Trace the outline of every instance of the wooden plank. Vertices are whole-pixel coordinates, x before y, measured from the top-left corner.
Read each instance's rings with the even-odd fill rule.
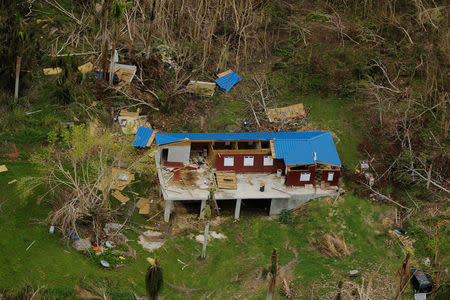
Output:
[[[116,190],[117,191],[114,191],[110,194],[122,203],[125,203],[129,201],[130,199],[130,198],[122,194],[120,191]]]
[[[45,68],[43,69],[44,75],[53,75],[60,74],[62,71],[62,69],[58,67],[56,68]]]
[[[226,149],[224,150],[215,150],[216,154],[258,154],[270,154],[272,150],[268,149]]]
[[[3,172],[9,171],[8,170],[7,168],[6,165],[0,165],[0,173]]]
[[[275,151],[274,142],[273,140],[270,140],[270,148],[273,160],[274,159],[276,159],[276,155]]]
[[[153,143],[155,139],[155,130],[154,130],[151,135],[148,142],[147,141],[146,147],[151,147],[151,146]]]

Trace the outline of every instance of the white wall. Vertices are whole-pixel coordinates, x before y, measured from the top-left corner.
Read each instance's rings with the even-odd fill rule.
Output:
[[[172,146],[164,147],[164,149],[168,149],[168,157],[167,161],[172,162],[181,162],[187,164],[189,163],[190,151],[191,148],[190,145],[186,145],[188,146]]]

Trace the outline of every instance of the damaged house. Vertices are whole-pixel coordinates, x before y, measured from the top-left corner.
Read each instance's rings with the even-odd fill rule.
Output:
[[[144,147],[149,144],[148,140],[155,140],[157,147],[155,157],[161,189],[165,202],[165,221],[169,220],[174,201],[200,201],[200,215],[208,199],[210,189],[215,188],[215,200],[235,200],[235,218],[239,217],[242,200],[254,199],[270,201],[270,214],[279,214],[282,209],[292,209],[313,198],[335,195],[338,191],[341,163],[330,132],[258,132],[236,133],[154,133],[148,128],[144,134],[136,136],[134,145]]]

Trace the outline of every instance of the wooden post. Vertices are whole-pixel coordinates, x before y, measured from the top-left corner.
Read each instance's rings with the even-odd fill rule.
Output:
[[[21,61],[22,57],[21,56],[17,56],[16,65],[15,83],[15,88],[14,99],[18,99],[19,91],[19,83],[20,75]]]
[[[430,185],[431,178],[432,164],[430,164],[429,170],[427,176],[428,174],[427,178],[428,176],[427,185],[427,189],[429,189]]]

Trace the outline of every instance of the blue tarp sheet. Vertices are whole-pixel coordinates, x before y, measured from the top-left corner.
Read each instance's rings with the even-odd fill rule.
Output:
[[[234,72],[232,72],[230,73],[217,79],[216,78],[216,83],[219,85],[220,89],[226,93],[228,93],[234,85],[241,81],[242,79],[239,75]]]
[[[142,126],[140,127],[139,127],[134,139],[132,143],[134,145],[132,146],[138,147],[145,148],[147,144],[147,143],[151,136],[153,132],[153,130]]]

